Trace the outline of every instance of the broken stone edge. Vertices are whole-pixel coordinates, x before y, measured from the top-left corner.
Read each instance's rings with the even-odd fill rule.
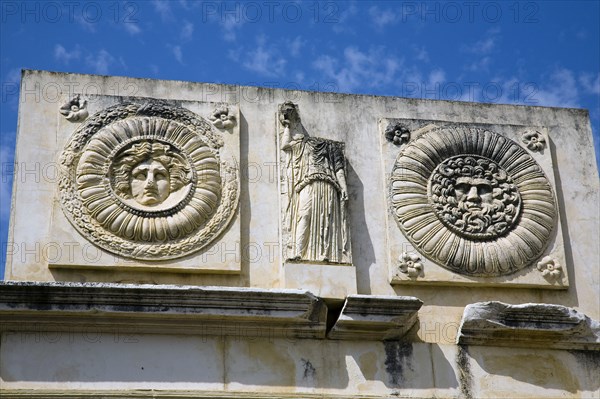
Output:
[[[465,308],[457,339],[458,344],[470,345],[531,347],[553,349],[564,349],[600,351],[600,323],[571,308],[559,305],[530,303],[518,305],[511,305],[500,302],[491,301],[471,304]]]
[[[413,326],[417,320],[417,313],[423,304],[418,298],[406,296],[382,296],[360,295],[350,295],[346,299],[340,316],[328,334],[327,338],[341,340],[397,340],[403,337]]]
[[[325,338],[327,311],[324,301],[306,290],[270,290],[243,288],[98,283],[38,282],[6,282],[0,282],[0,332],[25,331],[68,331],[121,332],[147,334],[157,333],[264,338],[280,337],[293,338]]]

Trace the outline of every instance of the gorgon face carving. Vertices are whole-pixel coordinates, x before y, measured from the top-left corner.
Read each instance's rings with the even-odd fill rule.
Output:
[[[393,216],[406,239],[424,256],[438,265],[458,274],[480,277],[495,277],[508,275],[532,265],[544,252],[551,241],[558,214],[551,185],[541,168],[527,150],[507,137],[486,129],[460,124],[451,124],[444,126],[435,126],[406,145],[398,154],[390,175],[388,196]]]
[[[143,205],[154,205],[162,202],[168,197],[170,192],[169,183],[169,172],[163,164],[157,161],[147,160],[140,163],[132,169],[131,180],[131,193],[134,199],[139,203]]]
[[[143,206],[153,206],[163,203],[171,193],[180,189],[190,182],[190,169],[185,160],[181,155],[171,150],[169,146],[158,142],[145,141],[135,144],[121,153],[114,164],[115,184],[115,193],[125,199],[132,199]]]
[[[430,199],[438,217],[444,224],[456,233],[474,239],[492,239],[503,235],[511,229],[519,216],[521,201],[520,195],[510,176],[494,162],[486,158],[474,155],[465,156],[461,155],[445,159],[433,172],[429,181]]]
[[[128,102],[116,104],[93,115],[77,127],[60,156],[60,203],[65,216],[81,235],[104,250],[132,259],[157,260],[175,259],[202,250],[212,243],[227,229],[235,214],[239,198],[239,174],[235,144],[226,146],[222,138],[205,119],[186,109],[158,100],[148,99],[141,103]]]

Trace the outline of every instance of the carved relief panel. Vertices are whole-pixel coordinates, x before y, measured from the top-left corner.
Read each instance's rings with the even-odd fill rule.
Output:
[[[303,127],[297,105],[287,102],[279,106],[278,121],[279,128],[278,143],[281,151],[280,166],[282,185],[282,235],[283,259],[287,262],[334,264],[352,264],[350,240],[350,234],[347,211],[348,191],[346,181],[346,162],[343,143],[309,135]]]
[[[382,119],[379,126],[382,139],[383,166],[386,174],[385,200],[388,207],[388,233],[390,278],[392,283],[431,283],[539,286],[565,288],[569,285],[566,273],[557,278],[540,272],[542,258],[551,258],[564,265],[564,253],[550,151],[545,144],[549,141],[546,129],[526,126],[504,125],[469,125],[435,121]]]
[[[168,271],[239,271],[239,259],[224,261],[217,251],[207,249],[219,246],[219,242],[231,247],[239,244],[239,222],[236,217],[239,197],[239,131],[232,126],[226,131],[217,130],[207,118],[215,104],[191,103],[185,105],[151,99],[134,99],[103,107],[112,99],[104,99],[97,104],[98,110],[76,128],[68,140],[58,160],[60,172],[58,191],[60,214],[55,210],[53,225],[58,234],[79,241],[83,238],[102,250],[103,259],[98,262],[84,262],[62,258],[49,263],[54,267],[92,266],[97,267],[149,266],[161,271],[161,262],[177,259],[168,263]],[[66,218],[77,234],[64,223]]]

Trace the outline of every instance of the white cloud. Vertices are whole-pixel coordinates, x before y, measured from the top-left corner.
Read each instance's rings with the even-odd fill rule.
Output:
[[[455,83],[462,88],[459,97],[454,96],[454,91],[447,90],[451,95],[450,100],[471,101],[493,103],[516,104],[535,106],[578,108],[584,105],[584,95],[600,95],[600,72],[594,79],[594,74],[584,73],[577,77],[572,70],[562,67],[556,67],[550,71],[541,75],[537,81],[522,77],[527,75],[524,71],[517,76],[506,77],[502,76],[496,76],[485,82],[476,83],[472,82],[468,84],[460,79]],[[446,82],[442,86],[451,84]],[[595,112],[592,108],[591,115]]]
[[[600,95],[600,74],[598,72],[594,80],[593,74],[589,73],[584,73],[579,77],[579,81],[585,92],[591,94]]]
[[[497,28],[493,28],[488,30],[483,38],[473,43],[461,46],[461,50],[464,52],[476,54],[483,55],[491,53],[494,49],[497,43],[500,39],[500,30]]]
[[[236,30],[241,29],[245,22],[235,13],[226,13],[219,16],[219,23],[223,32],[223,38],[225,41],[232,42],[236,41],[237,37]]]
[[[415,66],[403,66],[399,82],[398,82],[402,89],[402,96],[406,95],[410,97],[424,97],[426,89],[428,89],[424,80],[422,72],[422,69]]]
[[[429,87],[436,87],[439,85],[443,84],[446,80],[445,73],[443,69],[437,68],[430,72],[429,76],[429,80],[428,83]]]
[[[475,72],[484,71],[489,71],[489,67],[491,63],[491,57],[487,56],[485,56],[475,61],[466,67],[467,70]]]
[[[203,7],[202,21],[207,22],[216,23],[219,27],[221,31],[221,38],[227,42],[236,42],[237,38],[237,34],[246,23],[246,18],[243,17],[241,10],[243,6],[238,3],[226,5],[225,3],[219,5],[215,3],[213,6],[207,7],[205,11]],[[180,3],[186,10],[195,7],[195,4],[203,4],[199,1],[187,2],[185,1]]]
[[[97,25],[97,21],[92,22],[91,20],[87,20],[82,14],[76,13],[75,12],[74,18],[75,22],[85,30],[92,33],[95,33],[97,29],[96,30]]]
[[[489,72],[493,59],[491,55],[494,51],[501,37],[499,28],[492,28],[487,31],[481,39],[469,44],[464,44],[460,46],[460,50],[464,53],[468,53],[473,55],[471,59],[468,59],[471,57],[465,57],[465,64],[463,65],[463,69],[471,72]]]
[[[183,56],[181,46],[177,45],[171,47],[171,50],[177,62],[183,65]]]
[[[125,71],[126,69],[127,71],[128,67],[123,57],[121,56],[119,56],[118,59],[120,65]]]
[[[549,79],[543,79],[549,83],[542,86],[541,88],[531,95],[531,101],[533,105],[561,107],[580,107],[579,91],[576,80],[572,71],[565,68],[559,68],[550,74]]]
[[[497,77],[485,84],[477,85],[470,90],[464,90],[460,99],[464,101],[473,101],[541,106],[564,107],[580,107],[580,92],[573,72],[565,68],[557,68],[547,75],[543,75],[540,80],[546,83],[541,84],[530,81],[523,81],[514,76],[509,78]]]
[[[104,75],[108,74],[110,66],[114,63],[115,59],[108,51],[102,49],[96,54],[91,54],[87,55],[85,60],[87,65],[94,69],[95,73]]]
[[[73,60],[77,60],[81,57],[81,52],[79,47],[77,44],[72,51],[69,51],[64,47],[60,44],[56,44],[54,50],[54,57],[56,60],[65,64],[69,64]]]
[[[376,6],[371,6],[368,11],[371,18],[372,22],[375,26],[377,30],[382,31],[387,25],[392,24],[397,21],[397,15],[393,11],[389,9],[383,10]]]
[[[179,0],[179,2],[180,6],[186,10],[192,10],[192,9],[202,5],[202,3],[201,1],[193,0],[187,1],[189,0]]]
[[[242,55],[243,47],[237,47],[233,49],[229,49],[227,52],[228,58],[229,58],[235,62],[239,62],[240,59]]]
[[[328,55],[323,55],[317,58],[313,63],[313,67],[323,73],[326,78],[332,79],[339,91],[352,91],[360,87],[380,87],[394,82],[396,73],[399,69],[401,63],[396,59],[384,53],[383,48],[371,49],[366,53],[361,51],[354,47],[347,47],[344,51],[343,59],[341,62],[337,59]]]
[[[186,20],[183,24],[181,31],[181,35],[182,39],[191,39],[193,34],[194,28],[194,24]]]
[[[318,70],[324,73],[328,77],[336,77],[336,71],[338,63],[337,59],[328,55],[322,55],[316,59],[313,63],[313,67]]]
[[[354,30],[351,26],[348,21],[356,15],[358,14],[358,9],[355,0],[349,3],[335,3],[339,6],[348,6],[340,12],[336,13],[335,17],[336,21],[333,25],[333,31],[336,33],[344,33],[348,32],[350,33],[354,33]],[[327,19],[324,15],[323,19]],[[326,22],[325,20],[322,22]]]
[[[169,1],[165,0],[152,0],[152,4],[155,10],[160,16],[163,21],[163,22],[174,19],[173,15]]]
[[[142,30],[141,29],[137,23],[130,21],[124,21],[123,24],[124,29],[131,35],[135,35],[140,34]]]
[[[289,48],[292,56],[297,57],[300,55],[300,51],[302,48],[306,43],[306,41],[302,40],[301,36],[297,36],[290,44]]]
[[[302,84],[305,80],[305,76],[304,72],[300,71],[296,71],[293,75],[295,80],[295,83],[298,84]]]
[[[414,48],[416,53],[415,58],[416,60],[425,62],[429,62],[429,55],[425,47],[419,47],[415,46]]]
[[[471,47],[469,47],[467,51],[478,54],[487,54],[492,51],[496,43],[496,39],[493,37],[490,37],[483,39],[474,43]]]
[[[281,57],[275,45],[268,46],[266,42],[266,37],[260,35],[257,39],[257,45],[255,49],[248,51],[245,55],[246,61],[242,64],[245,68],[264,76],[274,77],[281,76],[285,70],[286,60],[282,57]]]
[[[122,56],[117,59],[114,56],[104,49],[102,49],[95,53],[89,51],[85,49],[81,49],[79,45],[76,45],[74,49],[70,51],[60,44],[56,44],[54,50],[54,58],[61,63],[68,65],[72,61],[84,60],[87,66],[92,68],[94,73],[105,75],[109,73],[109,68],[117,61],[124,69],[128,68]]]

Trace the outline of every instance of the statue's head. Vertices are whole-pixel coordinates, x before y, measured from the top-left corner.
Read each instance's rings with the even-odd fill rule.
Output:
[[[438,165],[431,178],[431,197],[434,207],[443,221],[468,236],[477,237],[496,237],[503,234],[511,228],[517,218],[520,207],[520,196],[516,187],[506,172],[495,163],[487,158],[465,155],[448,159]]]
[[[135,144],[118,155],[115,161],[114,185],[117,195],[125,199],[132,199],[143,206],[153,206],[163,203],[171,193],[177,191],[190,182],[190,170],[184,157],[172,150],[169,145],[158,142],[146,141]]]
[[[290,101],[287,101],[279,106],[279,117],[281,122],[288,121],[290,125],[295,125],[300,123],[300,117],[298,111],[297,105]]]

